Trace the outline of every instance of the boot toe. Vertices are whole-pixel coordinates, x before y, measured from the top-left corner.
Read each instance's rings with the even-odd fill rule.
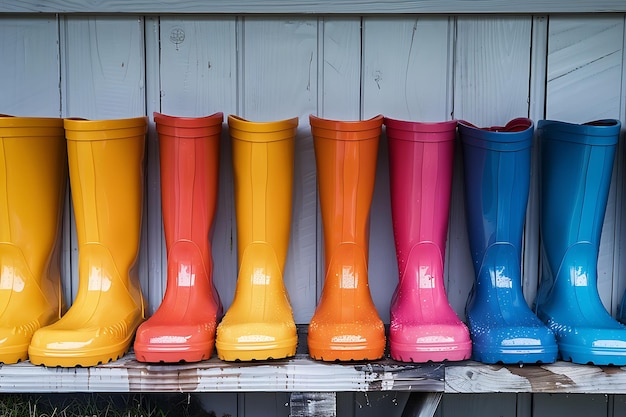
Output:
[[[164,362],[168,363],[189,362],[196,362],[209,359],[212,355],[214,346],[216,328],[215,323],[181,324],[173,326],[169,324],[152,324],[149,320],[140,326],[136,333],[134,344],[134,350],[137,360],[141,362]]]
[[[406,362],[435,362],[468,360],[471,355],[471,342],[467,328],[461,321],[455,323],[411,323],[399,326],[392,323],[389,334],[390,350],[391,357],[395,360]]]
[[[217,328],[216,347],[220,359],[228,361],[244,361],[287,358],[295,355],[297,344],[297,334],[294,322],[286,321],[246,322],[237,323],[229,320],[227,315]]]

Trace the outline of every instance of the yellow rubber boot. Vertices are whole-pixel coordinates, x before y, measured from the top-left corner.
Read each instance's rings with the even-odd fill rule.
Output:
[[[228,119],[232,144],[238,247],[239,271],[234,300],[217,329],[216,347],[219,359],[230,361],[245,361],[283,358],[295,355],[297,340],[296,328],[287,292],[283,282],[283,272],[287,254],[290,230],[292,198],[294,141],[298,118],[274,122],[254,123],[232,115]]]
[[[60,284],[60,228],[64,197],[67,185],[67,157],[62,119],[13,117],[0,115],[0,362],[8,364],[26,360],[28,356],[28,347],[34,332],[41,327],[52,323],[59,319],[63,306]]]
[[[129,119],[94,121],[66,119],[65,124],[68,152],[70,183],[75,214],[79,257],[78,265],[79,283],[76,299],[68,311],[59,321],[35,332],[29,349],[31,363],[65,367],[91,366],[117,359],[127,352],[137,327],[144,320],[144,305],[135,264],[138,253],[142,210],[144,148],[147,117]]]

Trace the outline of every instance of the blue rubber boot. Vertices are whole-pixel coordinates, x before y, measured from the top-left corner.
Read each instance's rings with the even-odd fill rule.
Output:
[[[601,302],[597,287],[597,266],[599,247],[615,152],[620,130],[620,122],[616,120],[601,120],[582,125],[555,121],[543,120],[538,123],[538,132],[541,145],[541,229],[544,263],[536,305],[537,315],[556,333],[561,359],[575,363],[603,365],[626,365],[626,327],[611,317]]]
[[[550,363],[556,360],[558,350],[553,332],[544,325],[532,311],[524,299],[521,287],[521,242],[529,190],[531,149],[533,136],[533,123],[530,119],[520,118],[510,121],[505,127],[478,128],[466,122],[459,122],[459,132],[463,144],[464,162],[465,200],[469,240],[475,275],[475,282],[466,307],[466,314],[473,345],[473,359],[486,363]]]

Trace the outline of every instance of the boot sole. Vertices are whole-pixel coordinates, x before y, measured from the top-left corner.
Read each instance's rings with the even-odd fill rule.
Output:
[[[297,338],[290,339],[276,342],[260,343],[243,343],[237,344],[220,342],[216,342],[217,355],[219,359],[226,361],[253,361],[258,360],[281,359],[295,356],[297,344]]]
[[[19,348],[5,349],[0,349],[0,363],[5,364],[13,364],[28,360],[28,345]]]
[[[390,355],[393,360],[403,362],[421,363],[451,361],[460,361],[467,360],[471,357],[472,349],[471,343],[469,340],[467,343],[447,344],[431,344],[427,345],[423,344],[402,344],[390,342]]]
[[[191,362],[198,362],[210,359],[213,353],[213,349],[214,343],[212,342],[208,345],[194,347],[177,345],[166,345],[152,346],[148,345],[142,346],[135,345],[134,352],[137,361],[151,363],[168,363]]]
[[[385,346],[384,344],[377,346],[358,344],[329,344],[322,347],[316,345],[309,340],[309,354],[313,359],[327,362],[342,361],[358,361],[377,360],[383,358]]]
[[[600,349],[596,348],[592,349],[582,349],[570,346],[560,345],[560,356],[562,360],[578,364],[589,364],[599,366],[626,366],[626,350],[614,349]]]
[[[74,356],[69,353],[67,357],[63,357],[59,355],[51,356],[32,354],[30,356],[30,362],[35,365],[42,365],[48,367],[88,367],[102,365],[122,358],[129,351],[127,350],[116,351],[106,355],[97,355],[89,356],[84,354]]]
[[[507,364],[516,364],[525,363],[529,364],[542,363],[554,363],[557,359],[558,351],[542,347],[534,348],[524,347],[523,349],[515,348],[509,350],[503,349],[499,349],[495,351],[479,350],[474,345],[472,353],[472,360],[478,361],[487,364],[494,364],[498,363]]]
[[[29,347],[29,354],[30,362],[35,365],[43,365],[47,367],[90,367],[105,364],[119,359],[129,352],[130,345],[130,341],[114,346],[108,346],[107,349],[81,350],[62,350],[40,349],[33,346]]]

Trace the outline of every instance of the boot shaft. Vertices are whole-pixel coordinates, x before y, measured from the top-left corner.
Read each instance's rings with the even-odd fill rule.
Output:
[[[314,143],[319,189],[321,212],[323,224],[326,270],[337,247],[343,243],[354,243],[363,250],[364,259],[368,258],[369,216],[374,187],[379,138],[382,130],[383,116],[378,116],[365,121],[336,121],[319,118],[311,115],[310,120]]]
[[[457,121],[437,123],[418,123],[401,121],[385,118],[389,152],[390,193],[394,235],[399,265],[406,265],[406,260],[412,247],[419,243],[432,243],[439,251],[442,258],[445,253],[452,182],[452,173]]]
[[[271,122],[252,122],[231,114],[228,119],[232,144],[232,149],[239,262],[241,263],[246,247],[255,242],[263,242],[269,244],[275,252],[278,263],[282,270],[286,260],[290,232],[292,201],[294,144],[298,122],[297,118]]]
[[[34,272],[42,272],[45,263],[49,261],[51,252],[59,242],[62,213],[67,177],[67,154],[62,119],[48,118],[32,118],[0,116],[0,242],[17,246],[29,261]]]
[[[533,133],[533,123],[530,119],[521,118],[510,121],[506,126],[480,129],[464,121],[459,122],[459,132],[463,143],[464,163],[465,203],[470,247],[475,268],[478,273],[487,249],[497,243],[511,244],[519,257],[528,197],[530,177],[530,162]]]
[[[168,252],[173,243],[182,239],[191,241],[200,246],[207,246],[216,210],[219,173],[219,159],[220,137],[222,129],[223,113],[216,113],[207,117],[195,118],[174,117],[154,112],[154,117],[159,138],[161,194],[165,239]]]
[[[597,257],[610,184],[616,147],[621,124],[615,120],[602,120],[582,125],[556,121],[543,120],[538,123],[538,134],[541,145],[541,211],[542,241],[549,257],[553,258],[551,264],[556,268],[558,260],[562,259],[566,250],[574,244],[589,244],[591,255]]]
[[[139,247],[144,177],[143,172],[143,163],[147,117],[139,117],[130,119],[95,121],[72,119],[66,119],[64,123],[66,131],[71,192],[75,214],[79,251],[82,246],[91,243],[100,243],[111,251],[114,259],[124,265],[132,265],[136,259]]]

